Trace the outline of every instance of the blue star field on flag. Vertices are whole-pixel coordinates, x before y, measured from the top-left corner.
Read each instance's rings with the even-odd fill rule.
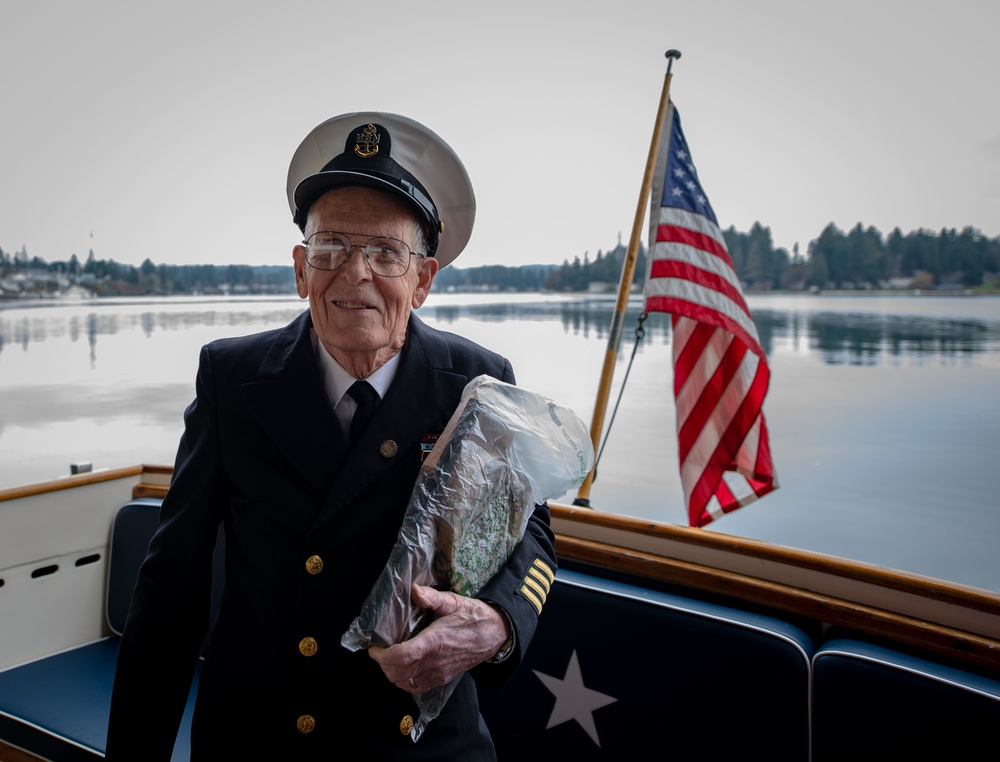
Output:
[[[671,133],[669,137],[669,156],[661,206],[679,208],[705,216],[717,225],[718,223],[715,213],[701,185],[685,138],[681,128],[679,113],[674,107]]]

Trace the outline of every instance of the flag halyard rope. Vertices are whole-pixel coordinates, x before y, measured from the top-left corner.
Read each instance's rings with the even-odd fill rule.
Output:
[[[619,406],[622,400],[631,369],[639,346],[645,335],[645,329],[643,325],[649,314],[644,311],[638,316],[635,334],[636,339],[623,379],[622,384],[600,447],[594,462],[592,481],[596,481],[598,474],[597,468],[611,432]]]

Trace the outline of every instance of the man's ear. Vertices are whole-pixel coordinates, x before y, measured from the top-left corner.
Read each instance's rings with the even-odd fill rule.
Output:
[[[438,260],[432,257],[426,257],[421,259],[419,269],[417,273],[417,284],[412,296],[411,303],[411,307],[415,309],[419,308],[425,301],[430,291],[435,276],[439,268],[439,264]]]
[[[300,244],[294,247],[292,253],[294,266],[296,287],[299,296],[304,299],[308,297],[308,286],[306,280],[306,274],[305,270],[307,266],[305,261],[306,251],[306,247]]]

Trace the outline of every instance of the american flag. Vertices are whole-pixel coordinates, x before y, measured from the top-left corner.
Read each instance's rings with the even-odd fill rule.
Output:
[[[646,311],[672,313],[674,378],[681,479],[690,526],[703,526],[777,488],[762,405],[768,388],[770,371],[715,214],[698,179],[676,109],[670,104],[663,132],[651,198],[649,261],[644,292]]]

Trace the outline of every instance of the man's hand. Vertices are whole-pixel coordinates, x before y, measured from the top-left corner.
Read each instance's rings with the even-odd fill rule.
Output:
[[[457,676],[496,654],[509,636],[504,618],[497,610],[482,601],[415,584],[410,588],[414,605],[434,612],[434,621],[410,640],[384,648],[373,646],[369,649],[370,656],[378,662],[388,679],[398,687],[410,693],[421,693],[448,683]]]

